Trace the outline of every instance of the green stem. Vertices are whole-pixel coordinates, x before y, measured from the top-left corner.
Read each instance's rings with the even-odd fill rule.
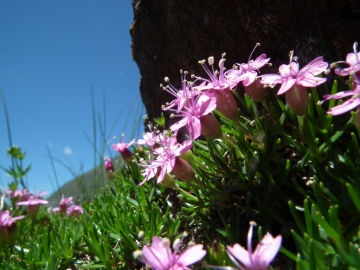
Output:
[[[226,135],[227,134],[222,133],[221,140],[230,148],[228,149],[232,149],[234,146],[234,145],[231,140],[228,139]]]
[[[190,194],[178,186],[176,184],[175,189],[179,191],[179,193],[183,195],[185,197],[189,199],[194,201],[198,201],[198,198]]]
[[[238,119],[234,119],[233,121],[237,127],[241,128],[240,129],[244,134],[245,135],[250,137],[251,135],[250,131],[246,128],[244,126]]]
[[[301,137],[303,133],[304,117],[305,116],[297,116],[299,125],[299,137]]]
[[[268,113],[270,113],[270,109],[266,101],[266,100],[262,102],[262,104],[265,109]]]

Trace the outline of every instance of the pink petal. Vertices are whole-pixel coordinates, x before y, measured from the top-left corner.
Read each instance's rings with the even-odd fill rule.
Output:
[[[181,127],[185,126],[188,120],[186,116],[185,118],[182,119],[176,123],[174,123],[171,127],[170,125],[170,130],[172,131],[176,131],[180,129]]]
[[[354,99],[350,99],[339,105],[335,107],[326,112],[329,114],[333,115],[337,115],[345,113],[355,108],[360,105],[360,99],[358,98]]]
[[[256,58],[251,64],[252,69],[258,69],[265,65],[265,64],[269,62],[270,58],[266,58],[266,54],[262,54]]]
[[[273,238],[268,232],[263,238],[259,244],[257,246],[253,254],[253,257],[254,261],[261,261],[263,266],[268,266],[270,263],[274,258],[278,252],[280,248],[282,240],[282,239],[281,235],[279,235],[275,238]]]
[[[359,94],[359,91],[350,90],[348,91],[342,91],[337,93],[333,95],[323,95],[323,97],[325,100],[336,99],[341,99],[348,96],[352,96],[356,94]]]
[[[293,76],[297,76],[296,75],[298,72],[299,68],[299,64],[294,62],[292,62],[288,65],[286,65],[284,64],[279,67],[279,72],[281,76],[285,78]]]
[[[201,125],[200,120],[196,117],[192,117],[189,120],[187,124],[187,128],[189,132],[191,139],[194,140],[201,136]]]
[[[254,71],[250,71],[252,72],[247,72],[241,77],[245,77],[244,78],[242,81],[243,85],[246,86],[247,86],[253,83],[255,80],[257,76],[257,73]],[[245,75],[247,76],[244,76]]]
[[[10,215],[10,213],[7,209],[6,211],[0,212],[0,226],[1,224],[1,223],[5,221]]]
[[[188,266],[200,260],[206,255],[206,251],[204,250],[203,249],[203,245],[199,244],[192,247],[188,248],[180,255],[179,256],[177,260],[183,266]]]
[[[328,63],[323,61],[323,57],[321,56],[316,58],[303,68],[299,71],[298,76],[300,77],[305,75],[306,74],[310,74],[313,76],[315,76],[323,72],[327,69],[328,65]]]
[[[161,238],[157,237],[153,237],[153,239],[151,247],[147,246],[144,246],[143,251],[143,255],[145,259],[145,262],[155,269],[168,269],[169,265],[168,251],[169,253],[170,249],[165,246],[163,241]]]
[[[176,149],[174,151],[175,156],[178,156],[186,152],[192,148],[192,142],[191,140],[187,140],[185,141],[181,144],[177,145]]]
[[[283,81],[281,86],[277,94],[278,95],[280,95],[284,93],[290,89],[296,82],[296,79],[290,78],[291,77],[287,78]]]
[[[200,106],[199,112],[199,116],[207,115],[216,109],[216,104],[217,98],[215,97],[211,97],[204,95],[202,95],[197,102]]]
[[[261,77],[261,84],[270,85],[272,85],[277,84],[282,82],[282,77],[280,75],[274,74],[267,74],[269,75],[265,75]]]
[[[351,53],[347,54],[346,61],[350,66],[355,66],[353,65],[359,64],[360,55],[360,51],[358,54],[357,52],[357,56],[355,53]]]
[[[326,80],[326,78],[322,78],[311,76],[304,76],[296,79],[296,83],[305,87],[314,87],[319,85],[325,82]]]
[[[248,251],[242,247],[238,244],[236,244],[232,247],[227,245],[227,249],[230,254],[239,261],[243,263],[245,267],[249,268],[251,265],[252,264],[250,258]]]

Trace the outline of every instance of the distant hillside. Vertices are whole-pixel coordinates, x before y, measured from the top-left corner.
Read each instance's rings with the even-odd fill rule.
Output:
[[[105,170],[103,164],[83,174],[68,182],[61,187],[56,191],[48,198],[49,206],[57,206],[63,195],[66,197],[72,196],[75,203],[86,200],[89,201],[97,194],[101,191],[101,189],[111,182],[108,178]],[[113,159],[114,168],[117,169],[124,165],[125,163],[121,156],[119,156]]]

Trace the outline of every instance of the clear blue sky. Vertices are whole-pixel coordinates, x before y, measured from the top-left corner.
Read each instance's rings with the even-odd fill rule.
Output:
[[[47,145],[54,157],[71,166],[77,171],[89,171],[94,165],[94,150],[84,134],[85,132],[93,140],[93,126],[91,96],[91,84],[93,88],[96,112],[103,118],[103,95],[106,99],[106,131],[108,135],[120,137],[122,132],[126,133],[125,140],[131,140],[132,127],[142,125],[139,121],[135,121],[137,107],[143,108],[140,97],[139,88],[140,75],[136,64],[131,58],[131,40],[129,29],[133,19],[133,12],[130,0],[40,0],[24,1],[14,0],[8,1],[0,0],[0,84],[6,100],[10,121],[13,144],[18,145],[26,152],[25,165],[32,163],[33,168],[26,180],[30,189],[43,190],[52,193],[56,187],[55,179],[50,160],[47,156]],[[7,168],[11,163],[5,152],[9,147],[3,106],[0,102],[0,165]],[[54,162],[60,186],[72,178],[71,173],[58,162]],[[5,172],[0,171],[0,187],[6,186],[10,179]],[[122,113],[112,132],[110,130],[121,110]],[[110,140],[110,144],[117,141]]]

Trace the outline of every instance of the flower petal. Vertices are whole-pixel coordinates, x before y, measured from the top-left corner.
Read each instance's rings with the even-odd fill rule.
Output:
[[[350,99],[341,104],[330,109],[327,113],[333,115],[337,115],[345,113],[355,108],[360,105],[360,99],[358,98],[354,99]]]
[[[296,79],[295,79],[288,77],[287,79],[286,77],[284,81],[283,81],[281,86],[277,94],[278,95],[280,95],[284,93],[290,89],[296,82]]]
[[[257,246],[253,254],[253,260],[261,263],[265,267],[269,266],[270,263],[274,258],[278,252],[281,245],[282,239],[281,235],[279,235],[275,238],[273,238],[271,234],[267,233],[263,238],[259,244]]]
[[[163,270],[167,270],[170,266],[170,264],[168,256],[168,252],[170,252],[170,249],[164,244],[164,240],[160,238],[155,236],[152,241],[152,245],[150,247],[148,246],[144,246],[143,251],[144,263],[148,264],[155,269]]]
[[[235,244],[233,247],[229,246],[227,246],[227,251],[234,257],[243,264],[246,268],[250,268],[251,264],[250,256],[249,252],[238,244]]]
[[[186,249],[183,253],[179,255],[177,261],[179,263],[183,265],[181,266],[188,266],[200,260],[206,255],[206,251],[204,250],[203,249],[203,245],[200,244]]]

